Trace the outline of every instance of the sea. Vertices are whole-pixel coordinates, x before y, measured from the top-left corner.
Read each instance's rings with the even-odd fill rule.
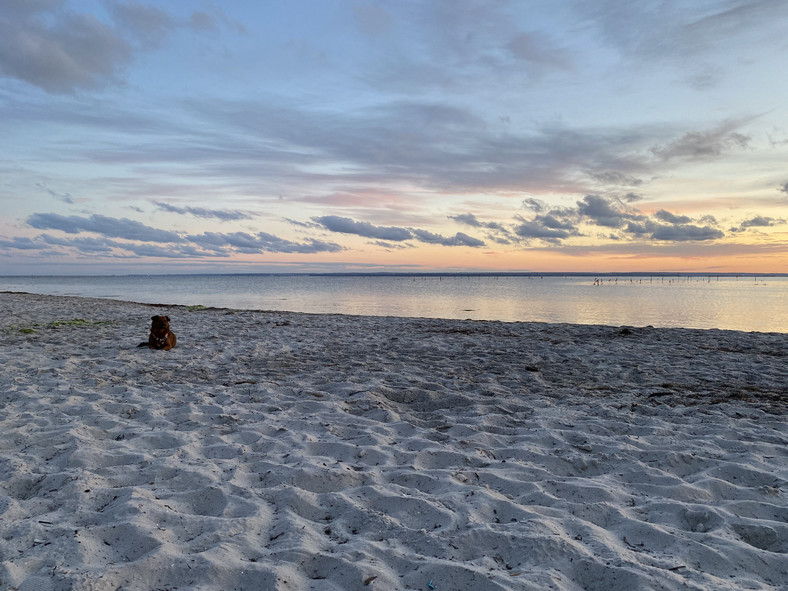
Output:
[[[402,274],[230,274],[176,275],[80,276],[22,276],[0,277],[0,291],[93,297],[146,303],[327,314],[388,316],[629,326],[675,327],[788,333],[788,275],[703,275],[633,274],[605,275],[581,274]]]

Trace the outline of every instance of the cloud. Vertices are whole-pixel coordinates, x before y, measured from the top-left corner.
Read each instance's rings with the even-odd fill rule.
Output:
[[[652,148],[653,153],[664,160],[669,160],[678,158],[691,160],[715,158],[735,149],[744,149],[748,147],[752,137],[733,131],[747,121],[732,121],[726,122],[711,130],[703,132],[697,131],[688,132],[681,138],[672,142],[665,146],[659,145]]]
[[[603,171],[601,172],[590,172],[588,173],[591,177],[600,182],[608,185],[627,186],[638,186],[643,184],[643,180],[632,175],[625,174],[618,171]]]
[[[560,220],[553,215],[549,214],[545,215],[538,215],[534,220],[546,228],[557,230],[565,230],[571,232],[577,232],[576,228],[574,224],[568,221],[564,221]]]
[[[112,218],[96,214],[89,217],[71,216],[66,216],[50,213],[37,213],[30,216],[26,221],[32,227],[39,229],[56,229],[70,234],[74,234],[84,231],[92,232],[111,237],[142,241],[172,243],[181,242],[182,238],[177,233],[154,228],[127,218]]]
[[[785,219],[777,219],[769,217],[760,216],[756,216],[748,220],[743,221],[741,224],[742,227],[769,227],[779,223],[785,223]]]
[[[0,11],[0,71],[7,76],[21,80],[54,94],[71,94],[78,90],[99,88],[110,82],[117,81],[122,70],[133,61],[137,53],[157,48],[177,27],[186,26],[197,30],[208,21],[196,13],[184,23],[178,22],[160,8],[131,0],[121,1],[107,0],[104,5],[111,18],[109,22],[104,22],[93,15],[75,12],[62,0],[17,1],[5,0]]]
[[[3,2],[3,13],[10,4],[29,4],[29,11],[10,12],[0,17],[0,70],[7,75],[22,80],[51,93],[70,93],[79,88],[93,88],[114,77],[120,67],[129,62],[132,56],[131,47],[113,28],[90,15],[72,13],[65,9],[62,2],[35,3],[19,2]]]
[[[125,36],[142,49],[149,49],[157,47],[168,34],[176,25],[175,20],[162,10],[156,7],[139,3],[132,0],[127,0],[123,2],[108,2],[107,5],[119,31],[125,34]]]
[[[187,237],[188,240],[209,250],[220,251],[228,247],[238,252],[249,254],[257,254],[266,252],[283,253],[303,253],[338,252],[344,249],[338,244],[311,239],[302,243],[286,240],[264,232],[253,234],[242,232],[228,233],[224,234],[211,232],[207,232],[200,235],[192,235]]]
[[[715,227],[681,223],[671,224],[660,224],[651,219],[643,219],[643,221],[628,223],[625,231],[637,237],[646,238],[659,241],[681,242],[694,241],[704,241],[718,239],[724,237],[724,233]]]
[[[36,187],[37,186],[46,192],[51,196],[58,200],[68,204],[74,204],[75,202],[73,197],[68,193],[58,193],[52,190],[47,187],[42,183],[36,183]]]
[[[589,218],[596,224],[602,226],[616,228],[621,227],[626,221],[637,218],[638,216],[615,207],[612,202],[598,195],[587,195],[582,200],[577,202],[578,209],[578,213],[582,216]]]
[[[412,229],[414,237],[420,241],[432,244],[437,244],[445,246],[462,246],[479,247],[486,246],[484,242],[461,232],[456,233],[454,237],[447,237],[419,229]]]
[[[223,221],[244,220],[253,219],[254,215],[235,210],[215,210],[198,207],[178,207],[162,202],[153,202],[159,209],[173,213],[191,215],[200,218],[214,218]]]
[[[104,238],[61,238],[52,236],[47,234],[43,234],[38,238],[48,245],[66,246],[77,248],[80,252],[87,253],[106,253],[111,252],[113,247],[124,246],[114,241],[108,240]]]
[[[526,239],[540,239],[552,243],[556,243],[577,234],[577,231],[564,228],[551,227],[545,224],[545,216],[538,216],[532,220],[524,220],[513,229],[516,235]]]
[[[315,218],[314,220],[330,231],[347,234],[351,234],[388,241],[401,241],[413,238],[413,234],[407,228],[375,226],[367,222],[357,222],[349,218],[336,216],[324,216]]]
[[[577,208],[556,209],[544,214],[538,214],[529,220],[522,220],[513,231],[519,236],[527,239],[534,238],[555,244],[574,236],[582,235],[576,221],[604,228],[615,228],[619,233],[610,233],[605,238],[618,241],[626,237],[631,239],[678,242],[714,240],[724,237],[724,233],[717,227],[713,217],[707,215],[696,221],[687,216],[677,215],[663,209],[650,216],[641,213],[625,205],[622,200],[607,198],[596,195],[588,195],[576,202]]]
[[[346,217],[332,216],[324,216],[317,218],[312,218],[317,222],[330,231],[357,235],[389,242],[401,242],[406,240],[415,239],[425,243],[436,244],[447,246],[468,246],[475,247],[484,246],[484,242],[461,232],[456,233],[455,236],[448,237],[421,229],[411,228],[375,226],[367,222],[358,222]]]
[[[53,237],[45,234],[39,238],[48,244],[74,247],[84,252],[98,252],[116,248],[127,250],[143,256],[164,256],[164,252],[170,251],[174,257],[217,255],[227,256],[230,251],[254,254],[267,252],[294,253],[338,252],[345,249],[336,243],[310,239],[304,242],[290,241],[265,232],[251,234],[243,232],[227,233],[208,232],[198,235],[181,236],[177,233],[157,229],[126,218],[119,219],[98,215],[86,217],[51,214],[34,214],[26,220],[30,226],[40,229],[55,229],[71,234],[86,232],[96,233],[109,238],[119,238],[136,242],[123,243],[105,239],[83,238],[74,239]],[[197,250],[187,242],[197,245],[204,250]],[[27,244],[20,243],[19,249]]]
[[[482,222],[479,221],[474,214],[461,214],[454,216],[448,216],[449,218],[469,226],[476,227],[478,228],[483,226]]]
[[[490,230],[507,232],[506,228],[501,224],[496,222],[482,222],[473,214],[469,213],[467,214],[461,214],[453,216],[448,216],[448,218],[469,226],[479,228],[484,228]]]
[[[547,206],[543,201],[537,199],[531,198],[527,198],[522,201],[523,207],[531,210],[537,213],[539,213],[545,210]]]
[[[730,228],[732,232],[743,232],[749,228],[764,227],[772,227],[779,224],[785,224],[787,220],[780,218],[775,218],[763,216],[755,216],[755,217],[742,221],[739,227]]]
[[[15,237],[10,240],[0,239],[0,247],[2,248],[24,250],[36,250],[41,248],[40,244],[27,237]]]
[[[724,237],[724,233],[718,229],[707,226],[702,227],[690,224],[674,224],[672,225],[656,225],[651,232],[651,238],[655,240],[679,242],[688,241],[703,241],[717,239]]]
[[[678,216],[671,213],[663,209],[661,209],[654,214],[656,218],[662,221],[672,224],[687,224],[692,220],[687,216]]]
[[[468,213],[448,217],[453,220],[471,227],[476,228],[484,229],[488,231],[487,238],[492,241],[499,244],[507,245],[512,243],[513,238],[510,230],[506,228],[503,224],[496,222],[481,222],[474,214]]]

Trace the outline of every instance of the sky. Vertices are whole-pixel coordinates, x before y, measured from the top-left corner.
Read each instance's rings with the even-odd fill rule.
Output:
[[[279,272],[788,272],[788,3],[784,0],[388,0],[181,0],[174,2],[103,0],[0,0],[0,275]]]

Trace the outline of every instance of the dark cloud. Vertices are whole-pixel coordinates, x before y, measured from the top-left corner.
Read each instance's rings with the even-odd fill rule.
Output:
[[[637,222],[630,222],[625,229],[626,232],[640,238],[647,238],[658,241],[682,242],[715,240],[724,237],[724,233],[719,229],[709,226],[700,226],[693,224],[680,223],[668,224],[661,224],[651,219],[644,219]]]
[[[413,234],[407,228],[375,226],[367,222],[357,222],[349,218],[337,216],[324,216],[313,219],[330,231],[341,233],[358,235],[369,238],[374,238],[389,241],[401,241],[413,238]]]
[[[527,198],[522,201],[523,207],[531,210],[537,213],[544,211],[547,207],[544,202],[533,198]]]
[[[672,224],[686,224],[692,221],[688,216],[678,216],[667,211],[663,209],[661,209],[654,214],[655,217],[660,220]]]
[[[567,239],[577,233],[566,229],[552,228],[545,226],[542,219],[535,219],[533,220],[525,220],[514,228],[514,233],[519,236],[526,239],[539,239],[553,243],[557,243],[561,240]]]
[[[455,236],[447,237],[419,229],[412,229],[413,236],[420,241],[432,244],[437,244],[445,246],[462,246],[479,247],[486,246],[484,242],[461,232],[456,233]]]
[[[587,195],[582,200],[577,202],[578,212],[581,216],[591,219],[597,225],[615,228],[619,228],[628,221],[638,217],[634,214],[627,212],[616,206],[609,200],[597,195]]]
[[[489,230],[505,232],[508,230],[501,224],[496,222],[482,222],[473,214],[469,213],[467,214],[461,214],[453,216],[448,216],[448,218],[469,226],[477,228],[484,228]]]
[[[710,216],[705,216],[697,220],[684,216],[674,214],[663,209],[652,216],[647,216],[625,205],[622,200],[602,197],[597,195],[587,195],[577,203],[577,209],[557,209],[545,214],[539,214],[528,220],[522,220],[513,230],[518,236],[528,239],[539,239],[555,244],[574,236],[582,235],[578,226],[578,221],[605,228],[615,228],[619,233],[609,233],[605,238],[619,241],[623,238],[669,242],[704,241],[722,238],[724,234],[716,225],[716,220]]]
[[[718,229],[707,226],[702,227],[690,224],[673,224],[671,225],[656,225],[650,235],[652,239],[662,241],[682,242],[689,241],[704,241],[718,239],[724,237],[724,233]]]
[[[742,221],[740,226],[731,228],[731,232],[742,232],[750,228],[765,227],[772,227],[779,224],[785,224],[787,220],[780,218],[775,218],[763,216],[755,216],[755,217]]]
[[[487,238],[492,241],[499,244],[507,245],[512,243],[513,238],[510,230],[502,224],[497,222],[482,222],[473,214],[469,213],[452,216],[448,216],[450,219],[474,228],[484,229],[488,231]]]
[[[173,213],[195,216],[199,218],[214,218],[223,221],[245,220],[252,219],[255,217],[250,214],[235,210],[215,210],[198,207],[178,207],[162,202],[153,202],[159,209]]]
[[[466,225],[478,228],[483,226],[482,222],[479,221],[474,214],[461,214],[454,216],[448,216],[449,218],[459,222]]]
[[[338,244],[311,239],[302,243],[290,241],[264,232],[253,234],[243,232],[227,233],[223,234],[211,232],[207,232],[203,234],[187,236],[188,240],[209,250],[220,251],[230,248],[237,252],[249,254],[257,254],[266,252],[285,253],[303,253],[338,252],[344,249]]]
[[[445,246],[468,246],[475,247],[484,246],[484,242],[461,232],[456,233],[455,236],[448,237],[421,229],[396,227],[386,227],[376,226],[367,222],[358,222],[349,218],[334,216],[324,216],[313,219],[329,231],[357,235],[387,241],[399,242],[412,239],[431,244],[439,244]]]
[[[741,224],[742,227],[770,227],[776,224],[781,223],[785,223],[785,219],[777,219],[769,217],[760,216],[756,216],[748,220],[743,221]]]
[[[27,220],[29,226],[39,229],[56,229],[70,234],[74,234],[84,231],[96,233],[111,237],[143,241],[173,243],[183,241],[177,233],[154,228],[127,218],[112,218],[96,214],[89,217],[71,216],[65,216],[50,213],[46,214],[37,213],[30,216]]]
[[[100,234],[105,238],[59,238],[44,234],[39,239],[47,244],[73,247],[83,252],[105,252],[114,247],[133,252],[142,256],[164,256],[164,252],[171,252],[173,257],[217,255],[226,256],[232,251],[253,254],[268,252],[297,253],[338,252],[344,249],[339,244],[312,239],[301,242],[286,240],[265,232],[251,234],[243,232],[225,233],[207,232],[199,235],[181,236],[174,232],[156,229],[126,218],[119,219],[98,215],[88,217],[72,216],[63,216],[56,214],[35,214],[26,220],[30,226],[40,229],[57,229],[69,234],[88,232]],[[136,242],[115,242],[107,238],[119,238]],[[186,242],[198,245],[202,250],[197,250]]]
[[[540,215],[536,216],[535,221],[546,228],[557,230],[565,230],[571,232],[576,232],[576,228],[574,224],[565,220],[561,220],[550,214],[545,215]]]

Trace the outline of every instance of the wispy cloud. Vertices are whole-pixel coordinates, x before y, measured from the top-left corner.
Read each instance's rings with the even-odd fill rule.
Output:
[[[263,17],[254,3],[158,3],[146,0],[0,2],[0,135],[5,139],[0,168],[0,247],[4,252],[121,259],[156,257],[260,260],[263,254],[288,253],[322,262],[342,257],[349,261],[434,256],[438,246],[459,250],[477,265],[495,250],[496,264],[520,267],[524,250],[568,253],[612,244],[635,253],[676,249],[713,251],[709,244],[782,241],[788,186],[782,172],[788,146],[780,71],[788,4],[774,0],[727,0],[723,3],[622,3],[618,1],[531,3],[503,0],[384,3],[316,3],[305,20],[294,3],[283,3]]]
[[[192,206],[180,207],[163,202],[155,201],[154,204],[160,209],[169,212],[185,215],[189,215],[200,218],[215,219],[223,221],[248,220],[254,218],[253,214],[235,210],[218,210]]]
[[[36,213],[27,218],[27,224],[38,229],[56,229],[71,234],[76,234],[83,231],[96,233],[111,237],[135,240],[170,243],[181,242],[182,238],[175,232],[157,229],[127,218],[116,218],[95,214],[89,217],[75,216],[67,216],[51,213]]]
[[[199,235],[189,235],[187,239],[207,250],[222,251],[229,248],[236,252],[248,254],[258,254],[267,252],[282,253],[301,253],[338,252],[344,249],[336,243],[325,242],[313,239],[301,243],[283,239],[264,232],[253,234],[242,232],[224,233],[207,232]]]
[[[347,234],[352,234],[364,237],[396,242],[407,240],[413,238],[412,232],[405,228],[376,226],[367,222],[358,222],[349,218],[338,216],[323,216],[314,219],[329,231]]]
[[[419,229],[412,229],[413,236],[419,241],[432,244],[438,244],[444,246],[458,246],[481,247],[485,245],[483,241],[458,231],[454,236],[446,237],[442,235]]]
[[[747,148],[752,138],[735,130],[742,126],[744,122],[726,122],[709,131],[694,131],[688,132],[682,137],[667,144],[652,148],[653,153],[663,159],[668,160],[677,158],[696,159],[705,159],[718,157],[731,150],[738,150]]]
[[[349,218],[337,216],[322,216],[314,220],[330,231],[347,234],[351,234],[369,238],[373,238],[389,242],[400,242],[413,239],[426,243],[447,246],[465,246],[476,247],[485,246],[483,241],[460,232],[448,237],[422,229],[397,227],[390,226],[386,227],[376,226],[368,222],[360,222]]]

